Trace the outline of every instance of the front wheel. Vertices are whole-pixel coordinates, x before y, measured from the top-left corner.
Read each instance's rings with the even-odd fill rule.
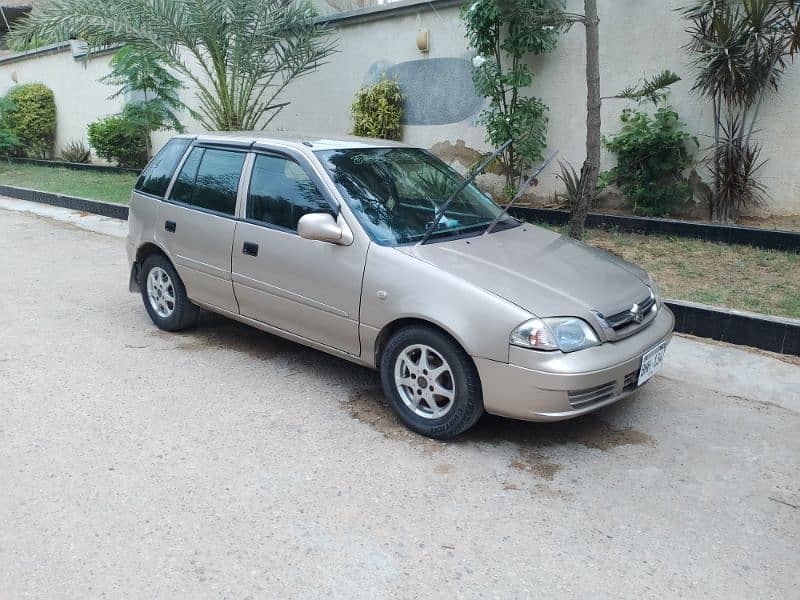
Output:
[[[419,434],[438,439],[447,439],[455,437],[473,426],[484,411],[480,381],[473,362],[463,349],[448,336],[432,328],[421,326],[413,326],[399,330],[389,341],[382,355],[380,367],[381,378],[385,394],[397,415],[406,426]]]
[[[196,322],[199,310],[188,298],[184,286],[171,262],[164,256],[160,254],[153,254],[145,259],[140,272],[140,287],[144,304],[147,311],[153,322],[161,329],[168,331],[176,331],[190,327]]]

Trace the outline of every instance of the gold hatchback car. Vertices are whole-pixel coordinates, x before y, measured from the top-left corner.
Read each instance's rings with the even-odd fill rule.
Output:
[[[358,139],[281,138],[254,133],[175,136],[143,171],[131,199],[127,245],[131,291],[140,292],[147,312],[158,327],[173,332],[193,325],[200,307],[306,345],[379,370],[386,396],[401,420],[413,431],[436,438],[451,438],[470,428],[484,412],[532,421],[553,421],[576,417],[619,400],[642,386],[660,369],[675,321],[649,275],[638,267],[583,244],[510,217],[487,196],[426,150],[389,142]]]

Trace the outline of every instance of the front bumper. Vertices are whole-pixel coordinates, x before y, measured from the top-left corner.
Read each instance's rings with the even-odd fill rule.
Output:
[[[628,338],[569,354],[558,352],[545,353],[514,347],[510,350],[510,363],[505,363],[479,358],[474,358],[481,380],[486,411],[492,414],[532,421],[559,421],[582,415],[622,399],[635,391],[643,354],[661,342],[670,341],[674,325],[674,315],[663,305],[654,321],[643,330]]]

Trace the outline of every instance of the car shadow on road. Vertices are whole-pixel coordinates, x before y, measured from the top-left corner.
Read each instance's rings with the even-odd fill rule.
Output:
[[[252,357],[262,360],[290,357],[314,364],[318,374],[348,389],[346,399],[342,404],[351,417],[392,439],[404,440],[422,446],[427,451],[442,449],[449,445],[462,446],[484,444],[496,445],[510,443],[526,448],[542,448],[578,444],[588,448],[604,451],[623,445],[655,445],[652,437],[633,428],[617,425],[615,415],[626,410],[625,405],[636,400],[635,396],[587,416],[559,423],[531,423],[485,414],[474,427],[454,440],[443,442],[425,439],[411,432],[399,421],[386,401],[376,372],[212,313],[202,312],[196,328],[181,336],[176,348],[188,352],[222,348],[242,352]]]
[[[625,411],[625,403],[635,401],[635,397],[623,401],[618,405],[602,409],[596,413],[568,421],[553,423],[533,423],[484,414],[475,426],[455,439],[444,442],[426,440],[425,446],[428,451],[439,445],[443,448],[448,445],[461,446],[511,443],[524,448],[543,448],[578,444],[587,448],[603,451],[608,451],[615,447],[629,445],[655,445],[655,440],[647,434],[633,428],[616,424],[615,414]],[[381,387],[377,384],[353,391],[344,405],[351,416],[381,433],[388,438],[419,442],[422,438],[406,429],[396,416],[386,401]]]

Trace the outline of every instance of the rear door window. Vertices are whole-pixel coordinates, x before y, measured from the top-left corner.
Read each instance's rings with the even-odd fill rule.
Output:
[[[240,178],[246,155],[245,153],[218,149],[196,147],[191,152],[184,164],[171,192],[170,199],[179,202],[231,216],[235,214],[236,201]]]
[[[135,189],[140,192],[163,198],[176,167],[192,139],[177,138],[168,142],[157,154],[141,174],[136,184]]]

